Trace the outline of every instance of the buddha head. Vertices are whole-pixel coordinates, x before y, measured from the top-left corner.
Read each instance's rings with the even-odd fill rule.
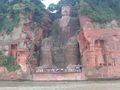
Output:
[[[66,5],[61,8],[61,12],[62,16],[70,16],[71,10],[71,9],[70,5]]]

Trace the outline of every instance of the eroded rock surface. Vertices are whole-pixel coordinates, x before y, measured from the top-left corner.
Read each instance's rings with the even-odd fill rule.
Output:
[[[90,21],[87,17],[80,17],[81,24],[82,30],[79,35],[78,37],[79,39],[77,40],[79,40],[81,56],[82,64],[87,76],[91,76],[91,78],[97,78],[101,77],[105,78],[106,77],[110,77],[119,76],[120,74],[119,75],[120,70],[118,69],[119,67],[119,60],[120,56],[119,52],[120,48],[119,46],[120,42],[120,28],[109,30],[109,28],[99,28],[94,27]]]

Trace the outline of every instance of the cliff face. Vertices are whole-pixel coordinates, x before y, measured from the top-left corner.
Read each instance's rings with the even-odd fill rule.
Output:
[[[42,70],[44,71],[39,71],[39,73],[57,73],[59,72],[53,70],[60,70],[62,66],[62,73],[66,69],[65,73],[72,72],[76,72],[78,73],[76,66],[80,64],[82,65],[82,72],[79,72],[82,75],[89,79],[90,78],[105,78],[120,77],[120,69],[119,71],[120,65],[120,60],[119,62],[120,54],[120,45],[119,47],[120,41],[120,29],[117,25],[116,21],[114,20],[110,23],[102,25],[96,23],[92,23],[90,19],[88,17],[84,16],[80,16],[79,20],[80,22],[80,28],[79,32],[74,33],[75,30],[73,29],[75,22],[73,25],[69,24],[61,29],[63,30],[62,35],[65,35],[65,37],[69,37],[68,39],[62,37],[62,40],[66,39],[66,42],[64,42],[62,48],[61,46],[56,48],[53,44],[52,36],[49,36],[49,30],[48,30],[51,25],[49,22],[49,18],[47,17],[43,23],[42,27],[34,27],[34,30],[31,30],[30,26],[30,22],[31,22],[29,19],[25,20],[21,18],[18,27],[15,27],[13,31],[12,32],[8,34],[5,32],[1,32],[0,39],[1,44],[0,45],[0,51],[1,51],[7,56],[11,56],[15,58],[16,58],[16,63],[20,65],[21,69],[12,73],[7,71],[8,70],[4,67],[0,67],[0,73],[4,73],[5,77],[2,78],[7,79],[23,79],[27,77],[29,69],[34,71],[37,67],[38,68],[37,70]],[[69,36],[69,32],[71,28],[72,27],[74,35],[70,37]],[[38,53],[39,58],[34,58],[34,54]],[[61,60],[62,55],[65,56],[65,62]],[[57,49],[61,49],[65,52],[64,53],[58,52],[59,50]],[[61,41],[57,41],[59,45],[62,45]],[[61,64],[61,66],[61,67],[56,67],[55,65]],[[57,61],[60,56],[60,58],[58,62],[52,59],[55,59],[55,57]],[[76,58],[79,54],[80,56]],[[10,78],[6,77],[10,76]],[[80,79],[82,79],[81,76]],[[57,79],[57,74],[56,77]],[[72,79],[71,75],[70,76]]]
[[[34,74],[36,76],[36,72],[41,74],[42,72],[44,80],[47,76],[44,77],[44,74],[54,74],[56,80],[61,80],[57,77],[58,75],[56,74],[63,75],[63,77],[67,77],[67,73],[70,78],[73,74],[78,75],[82,75],[76,79],[82,79],[82,76],[88,78],[105,78],[120,77],[120,60],[119,62],[120,54],[120,28],[118,25],[116,20],[111,19],[111,22],[102,23],[102,24],[96,22],[92,22],[96,17],[97,16],[91,18],[89,15],[89,19],[85,14],[84,16],[80,16],[79,19],[76,17],[71,17],[70,14],[70,7],[68,6],[64,6],[62,12],[62,16],[51,24],[50,22],[52,22],[47,14],[43,17],[43,21],[41,25],[42,26],[37,26],[37,25],[33,23],[32,18],[24,18],[24,15],[21,15],[19,25],[13,29],[13,31],[8,34],[4,31],[0,32],[0,50],[4,55],[5,56],[9,57],[13,57],[16,59],[14,63],[19,65],[20,66],[19,70],[16,70],[12,72],[9,72],[7,67],[1,65],[0,70],[0,74],[4,76],[4,80],[9,79],[25,79],[30,75]],[[87,7],[90,2],[88,2],[88,4],[84,3]],[[98,19],[102,19],[104,18],[100,18]],[[32,74],[29,73],[32,72]],[[74,75],[73,78],[75,78]]]
[[[30,26],[31,20],[29,19],[25,19],[22,17],[21,16],[19,23],[17,27],[14,27],[13,31],[8,33],[5,31],[1,31],[0,34],[0,50],[4,56],[5,57],[12,57],[16,59],[16,62],[15,60],[14,64],[18,64],[20,66],[19,70],[17,70],[13,71],[13,74],[12,74],[14,78],[7,78],[7,75],[11,73],[12,72],[7,71],[4,73],[3,74],[5,77],[0,78],[1,79],[5,80],[12,79],[21,79],[25,78],[24,75],[23,74],[26,74],[27,73],[29,68],[28,63],[28,61],[35,64],[35,60],[36,61],[34,57],[33,56],[34,51],[35,53],[34,48],[34,46],[39,44],[40,40],[43,36],[43,30],[39,27],[33,27],[33,30],[31,30]],[[0,73],[1,72],[3,71],[3,68],[5,68],[5,70],[7,70],[6,67],[3,67],[5,65],[1,65]],[[18,73],[20,74],[24,76],[16,77],[19,76]]]
[[[82,17],[81,15],[80,19],[81,25],[81,30],[78,38],[80,46],[81,57],[83,68],[83,69],[86,73],[86,76],[89,78],[101,78],[110,77],[119,76],[120,69],[119,71],[119,68],[118,70],[120,61],[119,63],[120,53],[119,55],[120,49],[119,45],[120,43],[120,29],[119,27],[109,28],[105,27],[105,28],[96,27],[89,21],[91,20],[84,16]]]

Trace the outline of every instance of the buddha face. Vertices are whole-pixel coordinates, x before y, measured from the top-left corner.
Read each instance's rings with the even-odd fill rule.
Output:
[[[61,8],[61,12],[62,16],[70,16],[71,9],[70,6],[64,6]]]

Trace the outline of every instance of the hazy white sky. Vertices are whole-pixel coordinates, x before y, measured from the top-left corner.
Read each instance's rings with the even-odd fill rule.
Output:
[[[46,9],[49,5],[50,4],[52,3],[56,4],[61,0],[43,0],[44,5],[45,3]]]

